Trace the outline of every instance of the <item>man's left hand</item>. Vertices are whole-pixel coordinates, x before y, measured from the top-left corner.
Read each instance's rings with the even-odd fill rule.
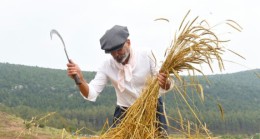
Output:
[[[171,84],[171,82],[170,82],[166,73],[160,72],[157,77],[159,82],[160,87],[165,90],[168,90],[170,88]]]

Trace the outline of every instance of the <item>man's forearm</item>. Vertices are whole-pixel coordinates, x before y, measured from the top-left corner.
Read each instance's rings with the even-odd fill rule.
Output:
[[[88,98],[89,92],[89,88],[88,83],[84,80],[81,81],[83,82],[79,85],[78,86],[81,93],[81,94],[87,98]]]

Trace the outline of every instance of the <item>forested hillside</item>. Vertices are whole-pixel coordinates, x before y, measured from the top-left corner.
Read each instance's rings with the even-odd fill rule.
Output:
[[[100,131],[108,118],[110,122],[114,111],[116,99],[113,87],[108,85],[97,100],[96,102],[85,101],[81,96],[73,80],[67,77],[65,70],[61,70],[27,66],[4,63],[0,63],[0,111],[8,112],[29,120],[33,117],[39,117],[52,112],[56,112],[56,114],[43,123],[57,128],[65,128],[70,131],[74,131],[82,127],[86,127],[95,131]],[[205,102],[203,105],[200,101],[195,101],[196,105],[199,109],[202,120],[207,123],[207,127],[215,133],[245,133],[252,134],[260,131],[260,79],[255,74],[255,72],[260,72],[260,70],[247,71],[230,74],[212,75],[208,76],[210,84],[205,82],[201,76],[200,81],[204,88]],[[166,108],[168,116],[174,117],[177,116],[176,107],[182,108],[183,115],[190,115],[183,104],[176,99],[175,92],[170,92],[165,95]],[[89,80],[94,77],[95,72],[84,72],[85,79]],[[224,110],[224,120],[221,119],[218,104],[221,104]]]

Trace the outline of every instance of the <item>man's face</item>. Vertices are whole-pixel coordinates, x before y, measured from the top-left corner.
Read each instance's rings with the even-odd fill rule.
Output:
[[[111,52],[112,57],[119,63],[124,64],[126,64],[126,60],[128,59],[130,53],[130,49],[129,47],[130,43],[131,42],[127,41],[125,42],[123,47],[117,50]]]

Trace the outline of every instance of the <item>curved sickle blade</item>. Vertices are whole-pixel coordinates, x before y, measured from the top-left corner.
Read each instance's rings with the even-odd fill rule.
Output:
[[[67,53],[65,44],[63,39],[60,34],[59,34],[57,30],[53,29],[52,29],[50,33],[51,40],[54,33],[55,34],[59,37],[62,42],[64,49],[68,62],[71,62],[69,58]],[[74,75],[73,76],[73,77],[75,81],[76,84],[79,85],[81,84],[81,82],[77,74],[76,74]]]
[[[53,33],[54,34],[56,34],[60,39],[63,45],[66,56],[68,61],[69,61],[69,57],[67,53],[65,44],[63,39],[60,34],[59,34],[57,30],[53,29],[50,31],[50,36],[52,40]]]

